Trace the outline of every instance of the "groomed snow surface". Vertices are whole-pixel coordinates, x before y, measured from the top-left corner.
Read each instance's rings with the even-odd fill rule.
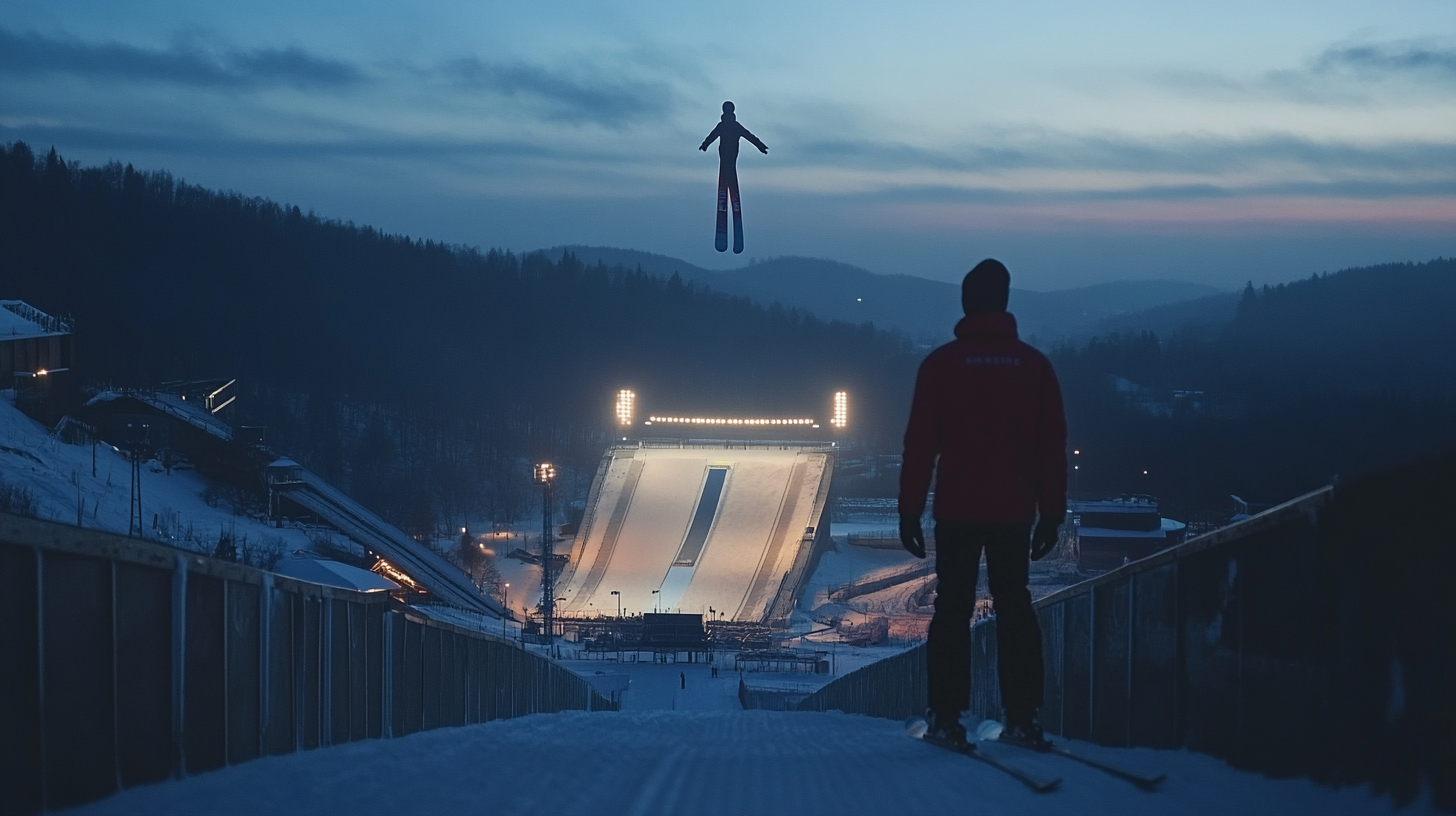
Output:
[[[1074,750],[1139,771],[1169,776],[1159,792],[1143,793],[1121,781],[1062,759],[991,744],[985,749],[1037,775],[1064,778],[1061,790],[1036,795],[994,769],[905,737],[902,723],[854,715],[740,710],[736,695],[737,675],[721,668],[718,679],[702,664],[618,664],[601,661],[565,661],[564,665],[588,677],[596,671],[631,675],[622,711],[539,715],[263,759],[184,780],[133,789],[74,811],[99,814],[413,814],[548,814],[552,816],[612,816],[616,814],[779,814],[788,816],[894,814],[1392,814],[1394,805],[1362,788],[1331,790],[1302,779],[1278,780],[1234,770],[1218,759],[1188,752],[1109,748],[1064,740]],[[1427,807],[1408,807],[1398,813],[1429,812]]]
[[[626,814],[916,814],[1388,814],[1394,806],[1362,789],[1330,790],[1306,780],[1275,780],[1233,770],[1217,759],[1187,752],[1111,749],[1068,741],[1073,749],[1138,769],[1169,774],[1161,792],[1143,793],[1118,780],[1061,759],[994,745],[987,749],[1038,774],[1063,776],[1062,790],[1036,795],[992,768],[906,737],[901,723],[854,715],[749,711],[648,711],[538,715],[269,758],[183,780],[134,789],[75,811],[100,814],[431,814],[548,814],[555,816]]]

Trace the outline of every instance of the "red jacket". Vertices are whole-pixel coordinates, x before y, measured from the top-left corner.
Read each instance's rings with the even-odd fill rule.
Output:
[[[899,500],[900,515],[921,516],[939,456],[934,515],[935,520],[1032,523],[1039,508],[1043,517],[1060,521],[1066,510],[1066,428],[1060,387],[1050,361],[1036,349],[1018,339],[1015,318],[1007,312],[969,314],[955,326],[956,340],[933,350],[920,366],[905,441]]]

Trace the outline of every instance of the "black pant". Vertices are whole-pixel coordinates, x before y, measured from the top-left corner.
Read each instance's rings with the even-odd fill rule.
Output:
[[[940,712],[961,712],[970,706],[970,621],[973,614],[980,557],[984,549],[997,623],[998,669],[1002,706],[1009,716],[1030,716],[1042,703],[1044,678],[1040,631],[1028,589],[1030,524],[943,522],[935,526],[937,590],[934,617],[929,628],[927,651],[928,697],[930,708]]]

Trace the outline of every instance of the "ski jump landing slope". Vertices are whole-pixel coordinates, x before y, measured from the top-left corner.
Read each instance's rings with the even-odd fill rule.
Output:
[[[655,609],[707,614],[710,608],[727,620],[773,622],[787,618],[817,551],[828,544],[827,495],[833,470],[832,451],[821,448],[727,449],[720,447],[658,448],[623,446],[609,451],[598,470],[580,531],[576,537],[560,583],[567,615],[616,614],[619,591],[621,607],[634,614]]]

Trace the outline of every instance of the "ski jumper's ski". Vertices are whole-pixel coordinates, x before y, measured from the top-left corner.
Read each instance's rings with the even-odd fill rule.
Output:
[[[980,751],[974,743],[956,744],[933,738],[927,735],[928,725],[924,718],[912,717],[906,721],[906,732],[910,737],[935,746],[958,753],[986,764],[1012,777],[1033,791],[1039,793],[1045,793],[1053,790],[1059,786],[1062,780],[1058,778],[1048,780],[1037,777]]]
[[[732,210],[734,231],[733,252],[740,255],[744,250],[744,246],[743,225],[741,211],[741,204],[736,187],[732,191]]]
[[[1114,765],[1079,754],[1052,742],[1046,750],[1042,750],[1015,742],[1003,742],[998,739],[994,741],[1037,753],[1056,755],[1082,764],[1126,781],[1145,791],[1153,791],[1166,779],[1166,775],[1148,776],[1136,773]]]
[[[1166,775],[1148,776],[1136,773],[1114,765],[1079,754],[1047,740],[1039,747],[1015,741],[1000,739],[1005,730],[1002,724],[993,720],[986,720],[976,729],[978,738],[983,741],[996,742],[1037,753],[1057,755],[1083,764],[1129,782],[1143,790],[1152,791],[1166,779]]]
[[[728,188],[725,180],[720,172],[717,207],[715,245],[715,249],[720,252],[727,251],[728,209]],[[741,252],[741,232],[739,242]]]

